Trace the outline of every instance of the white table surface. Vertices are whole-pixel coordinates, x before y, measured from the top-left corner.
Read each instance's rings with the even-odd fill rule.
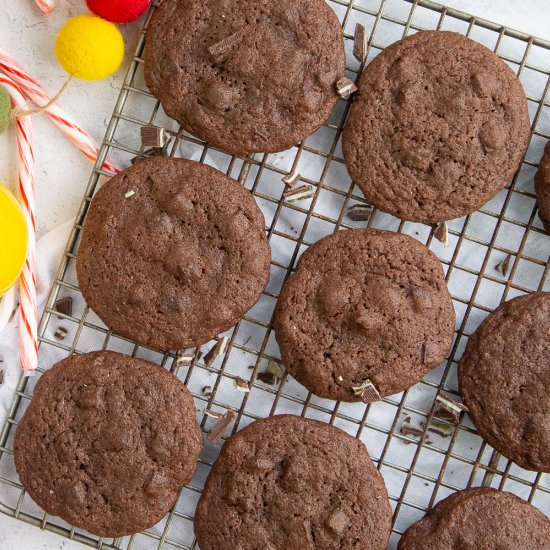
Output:
[[[52,94],[64,83],[65,75],[54,60],[53,47],[56,34],[68,18],[86,11],[84,0],[57,0],[58,6],[54,14],[47,17],[42,16],[32,0],[0,0],[0,49],[16,59]],[[59,132],[46,118],[34,119],[37,188],[38,232],[42,234],[75,216],[92,166]],[[518,3],[507,0],[442,0],[441,3],[546,39],[550,40],[550,2],[546,0],[524,0]],[[74,115],[99,142],[102,138],[116,98],[125,70],[121,69],[116,75],[103,81],[93,83],[77,81],[73,83],[63,98],[61,103],[66,110]],[[58,537],[0,514],[0,549],[5,550],[71,550],[84,549],[82,545]],[[0,137],[0,181],[13,185],[16,177],[16,144],[14,135],[11,131]],[[128,47],[126,64],[135,44],[141,21],[122,27]]]

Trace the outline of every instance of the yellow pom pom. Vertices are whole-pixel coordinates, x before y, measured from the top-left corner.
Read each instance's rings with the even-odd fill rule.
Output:
[[[71,75],[84,80],[97,80],[102,79],[116,72],[122,63],[124,55],[124,42],[121,34],[115,25],[94,15],[80,15],[69,20],[62,29],[58,35],[55,47],[56,56],[61,66]]]

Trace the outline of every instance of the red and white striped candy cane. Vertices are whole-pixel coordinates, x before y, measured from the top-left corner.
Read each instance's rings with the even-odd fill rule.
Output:
[[[55,8],[55,4],[54,0],[36,0],[37,5],[44,14],[48,14],[52,12]]]
[[[28,230],[28,248],[25,264],[20,279],[20,360],[21,366],[25,372],[30,373],[37,368],[38,349],[37,344],[37,307],[36,284],[36,242],[34,157],[32,145],[32,125],[30,117],[17,118],[18,164],[18,179],[21,204]],[[0,72],[0,84],[7,89],[15,108],[25,108],[26,100],[21,90],[13,80]]]
[[[83,153],[86,157],[95,162],[97,160],[98,148],[92,137],[88,134],[68,115],[57,104],[52,104],[45,113]],[[31,99],[38,105],[45,104],[52,99],[39,84],[23,70],[21,66],[7,55],[0,51],[0,69],[4,71],[26,94]],[[103,165],[104,170],[114,174],[121,172],[112,161],[106,159]]]

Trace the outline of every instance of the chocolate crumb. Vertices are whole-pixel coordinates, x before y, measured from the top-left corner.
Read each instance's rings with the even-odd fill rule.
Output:
[[[448,229],[447,222],[444,221],[437,224],[435,228],[434,237],[441,242],[446,247],[449,243]]]
[[[141,129],[141,143],[143,148],[147,147],[158,148],[162,148],[166,145],[166,129],[150,125],[152,126],[143,126]]]
[[[211,386],[204,386],[201,391],[202,395],[206,397],[210,397],[213,393],[213,390]]]
[[[186,366],[190,366],[195,356],[194,354],[190,354],[182,352],[180,352],[176,357],[176,366],[181,367]]]
[[[221,41],[209,47],[208,50],[210,54],[217,62],[222,60],[225,54],[229,51],[240,42],[241,42],[244,37],[246,33],[245,29],[243,28]]]
[[[355,29],[353,53],[355,57],[360,63],[364,63],[366,59],[367,46],[366,41],[366,36],[365,27],[361,24],[357,22]]]
[[[507,274],[509,269],[511,258],[511,254],[508,254],[504,260],[498,263],[495,267],[496,270],[502,273],[502,274],[505,278]]]
[[[3,384],[4,380],[5,374],[4,370],[0,370],[0,385]]]
[[[258,373],[257,378],[262,382],[269,385],[276,385],[278,380],[277,376],[274,373],[270,372],[260,372],[262,373]]]
[[[214,363],[218,356],[222,355],[226,350],[227,345],[229,340],[228,337],[222,337],[210,351],[204,356],[204,361],[207,367],[209,367]]]
[[[8,320],[8,322],[12,322],[16,314],[17,310],[19,306],[19,302],[14,309],[12,311]]]
[[[304,185],[298,188],[292,188],[288,190],[283,192],[283,197],[289,202],[294,202],[305,199],[313,197],[315,193],[311,185]]]
[[[236,390],[240,391],[244,393],[248,393],[251,391],[250,388],[248,381],[247,381],[240,377],[236,377],[233,381],[233,384]]]
[[[72,316],[72,312],[73,300],[71,297],[68,297],[57,300],[54,307],[57,312],[63,315],[68,316]],[[58,319],[62,317],[58,315]]]
[[[236,419],[236,414],[232,411],[228,411],[220,417],[209,432],[208,437],[210,441],[215,443],[219,441],[222,437],[231,423]]]
[[[356,92],[358,88],[353,81],[346,77],[340,79],[336,84],[337,93],[341,98],[345,98],[352,94]]]
[[[54,334],[54,337],[59,340],[64,340],[68,334],[68,332],[66,328],[59,326]]]
[[[269,361],[268,365],[267,366],[267,372],[272,373],[278,380],[282,380],[282,379],[284,375],[284,371],[283,370],[277,362],[273,361]]]
[[[355,204],[349,208],[347,214],[349,218],[353,221],[369,221],[370,218],[373,212],[373,207],[369,205]]]
[[[326,524],[329,530],[333,533],[337,535],[341,535],[344,531],[350,524],[350,520],[346,514],[340,510],[332,512],[328,518]]]
[[[446,438],[452,435],[453,427],[447,423],[439,421],[438,419],[432,418],[430,425],[428,427],[428,431],[436,434]]]
[[[301,174],[297,172],[294,172],[282,178],[282,180],[289,188],[293,188],[300,180],[301,178]]]
[[[362,383],[358,386],[352,386],[352,390],[356,396],[360,396],[362,400],[365,404],[370,404],[375,402],[380,401],[381,397],[378,391],[374,385],[371,381],[367,379]]]

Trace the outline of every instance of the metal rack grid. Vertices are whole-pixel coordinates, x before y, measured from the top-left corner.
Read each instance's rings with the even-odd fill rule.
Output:
[[[457,312],[456,338],[447,360],[412,389],[372,405],[336,403],[314,397],[285,375],[279,386],[268,386],[255,379],[268,360],[280,360],[271,329],[273,307],[283,280],[290,274],[301,252],[325,233],[360,226],[345,216],[348,206],[365,201],[345,172],[339,139],[350,102],[342,100],[321,130],[283,156],[258,154],[245,158],[231,157],[190,136],[167,119],[158,103],[147,91],[142,79],[143,53],[147,23],[160,1],[153,4],[120,94],[58,272],[40,327],[41,368],[37,377],[21,379],[0,438],[0,510],[6,514],[96,548],[137,549],[198,549],[192,533],[193,510],[203,483],[220,447],[207,443],[192,483],[183,489],[176,507],[157,527],[124,539],[100,539],[45,514],[33,504],[18,481],[13,464],[13,432],[32,394],[32,388],[55,352],[59,357],[86,351],[86,335],[93,334],[100,343],[95,349],[123,349],[127,353],[154,360],[181,377],[194,395],[202,428],[207,431],[211,422],[203,413],[204,408],[233,409],[239,413],[229,435],[256,418],[289,411],[333,423],[364,441],[388,486],[395,519],[389,547],[394,548],[403,530],[443,497],[456,490],[482,485],[511,490],[550,514],[550,475],[524,471],[499,455],[478,436],[466,416],[446,439],[429,433],[435,397],[442,391],[457,397],[456,366],[467,339],[483,317],[500,303],[518,294],[550,289],[548,250],[550,242],[537,218],[532,182],[545,138],[550,138],[550,43],[425,0],[328,0],[342,21],[347,53],[351,53],[355,23],[360,21],[368,31],[368,62],[388,44],[412,32],[429,28],[456,30],[490,46],[517,71],[526,86],[532,122],[532,142],[521,167],[509,186],[477,213],[449,223],[450,246],[444,247],[434,239],[434,228],[402,221],[375,211],[367,225],[409,233],[429,246],[441,258]],[[214,155],[225,171],[252,191],[266,216],[267,234],[278,253],[273,256],[271,281],[260,301],[229,334],[230,344],[226,355],[208,368],[198,354],[190,367],[176,367],[175,352],[158,353],[112,334],[85,305],[70,317],[53,311],[58,295],[80,296],[73,270],[79,238],[90,202],[102,176],[111,176],[100,168],[107,154],[116,155],[122,166],[143,153],[138,143],[139,127],[150,123],[165,127],[172,137],[170,154],[179,154],[183,145],[204,163]],[[281,196],[280,177],[316,163],[320,170],[301,179],[315,188],[315,196],[307,201],[287,204]],[[243,371],[251,381],[252,392],[246,395],[228,390],[226,384]],[[420,439],[399,432],[405,414],[423,428]],[[51,336],[60,323],[70,324],[70,338],[61,342]],[[197,382],[203,375],[212,377],[213,394],[205,398]],[[510,254],[510,270],[505,276],[495,270],[495,264]],[[354,79],[364,67],[348,55],[348,72]]]

